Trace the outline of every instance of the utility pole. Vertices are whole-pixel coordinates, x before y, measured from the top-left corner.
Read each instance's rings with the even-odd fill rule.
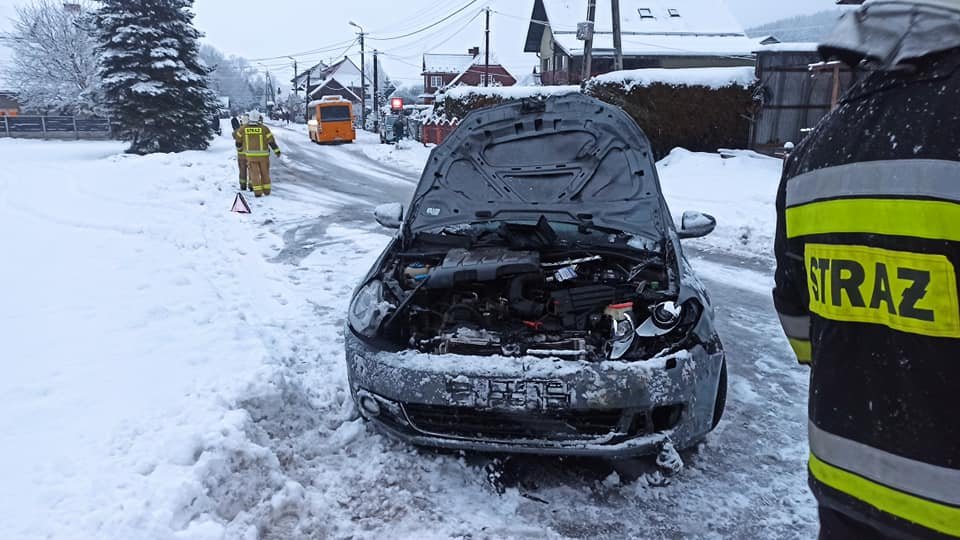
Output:
[[[361,26],[350,20],[349,24],[359,29],[359,39],[361,51],[361,64],[360,68],[361,74],[360,82],[361,90],[361,129],[365,129],[366,125],[365,120],[365,113],[366,99],[365,90],[366,84],[365,61],[365,42],[364,44],[365,33]]]
[[[593,41],[593,26],[595,22],[596,8],[596,0],[588,0],[588,9],[587,18],[589,29],[589,33],[584,43],[584,53],[581,80],[582,85],[590,78],[591,74],[592,47]]]
[[[273,92],[273,87],[271,77],[269,70],[266,70],[265,80],[264,103],[264,111],[266,112],[269,107],[268,103],[271,99]]]
[[[374,113],[373,122],[374,132],[379,133],[379,121],[380,117],[379,98],[379,88],[378,81],[379,83],[378,62],[378,52],[375,48],[373,52],[373,115]]]
[[[306,82],[305,99],[306,106],[305,109],[305,122],[309,122],[311,113],[310,106],[310,93],[311,79],[312,69],[307,74]]]
[[[612,16],[612,21],[613,43],[615,55],[614,58],[614,71],[623,71],[623,61],[621,31],[620,4],[619,0],[611,0]]]
[[[485,9],[486,15],[485,38],[485,53],[484,76],[484,87],[490,86],[490,74],[489,70],[490,64],[490,15],[491,11],[489,7]]]
[[[294,83],[293,88],[294,94],[298,96],[298,87],[299,83],[298,80],[298,68],[296,59],[291,57],[287,57],[293,61],[294,77]]]

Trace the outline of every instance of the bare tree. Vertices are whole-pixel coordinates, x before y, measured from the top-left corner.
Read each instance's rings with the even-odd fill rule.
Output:
[[[91,23],[93,10],[89,0],[74,0],[69,3],[52,0],[34,0],[30,3],[17,7],[12,30],[5,36],[10,43],[13,53],[11,63],[5,71],[5,82],[18,93],[18,98],[26,109],[47,112],[83,113],[92,111],[97,74],[97,64],[94,51],[95,45]]]

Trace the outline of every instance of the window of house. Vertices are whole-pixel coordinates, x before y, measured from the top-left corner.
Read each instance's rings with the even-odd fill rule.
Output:
[[[443,86],[443,80],[442,76],[438,75],[432,75],[430,78],[430,86],[433,88],[439,88]]]
[[[642,20],[643,19],[654,19],[655,17],[653,13],[651,8],[638,8],[638,12]]]
[[[668,9],[668,12],[671,17],[680,17],[680,15],[678,9],[676,9],[670,8],[672,9]]]
[[[486,78],[486,73],[480,73],[479,76],[479,85],[482,86],[486,86],[487,76]],[[492,81],[492,76],[491,79]]]

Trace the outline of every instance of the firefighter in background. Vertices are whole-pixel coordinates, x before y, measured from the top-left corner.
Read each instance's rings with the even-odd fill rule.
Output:
[[[245,156],[248,169],[249,182],[252,186],[255,197],[271,194],[271,181],[269,171],[270,154],[271,150],[279,157],[281,152],[269,127],[263,124],[262,116],[258,111],[249,112],[249,122],[240,128],[236,146]]]
[[[252,189],[252,184],[248,184],[248,171],[247,160],[242,150],[242,138],[241,129],[249,123],[249,116],[243,113],[239,118],[235,117],[231,119],[231,125],[233,128],[233,137],[237,144],[237,158],[239,173],[239,182],[241,190]]]
[[[775,304],[785,332],[800,361],[811,367],[809,402],[809,482],[820,508],[821,538],[960,538],[960,307],[958,277],[960,249],[960,0],[869,0],[856,11],[845,15],[820,50],[825,59],[838,59],[861,70],[863,78],[787,159],[777,199],[776,275]]]

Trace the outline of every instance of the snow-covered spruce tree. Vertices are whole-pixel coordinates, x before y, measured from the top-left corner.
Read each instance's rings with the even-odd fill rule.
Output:
[[[97,13],[98,49],[103,105],[110,115],[113,130],[120,138],[132,142],[128,152],[140,154],[206,149],[213,135],[212,120],[216,114],[218,103],[208,84],[209,69],[199,59],[199,38],[203,35],[192,26],[192,0],[101,0],[101,7]]]

